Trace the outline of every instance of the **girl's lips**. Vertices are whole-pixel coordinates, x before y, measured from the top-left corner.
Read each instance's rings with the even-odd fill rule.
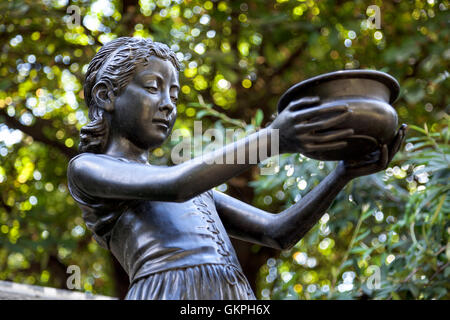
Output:
[[[158,125],[161,125],[167,128],[169,127],[169,121],[164,119],[153,119],[153,121],[152,122]]]

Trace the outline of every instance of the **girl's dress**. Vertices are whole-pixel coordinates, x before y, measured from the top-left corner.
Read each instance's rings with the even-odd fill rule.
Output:
[[[71,163],[84,154],[80,154],[69,161],[68,184],[70,193],[82,210],[86,225],[93,233],[95,239],[103,247],[111,251],[128,274],[130,279],[130,289],[125,299],[219,299],[234,300],[256,299],[237,259],[234,249],[216,210],[212,190],[208,191],[182,203],[142,200],[103,199],[91,196],[83,192],[72,178]],[[99,154],[98,157],[106,157],[120,161],[129,162],[128,160]]]

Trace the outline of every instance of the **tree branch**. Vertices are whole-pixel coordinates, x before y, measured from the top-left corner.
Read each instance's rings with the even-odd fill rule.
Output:
[[[4,208],[9,215],[12,211],[12,208],[4,202],[0,194],[0,206]]]
[[[16,118],[12,117],[7,114],[5,109],[0,109],[0,115],[5,119],[4,123],[10,128],[17,129],[30,136],[35,140],[41,142],[50,146],[58,150],[63,154],[70,159],[71,158],[78,154],[78,151],[73,148],[66,147],[65,145],[57,141],[50,139],[44,135],[42,129],[45,125],[45,120],[37,118],[35,124],[31,126],[26,126],[21,123]]]
[[[266,88],[270,88],[273,82],[276,77],[281,75],[293,65],[297,60],[303,51],[305,47],[301,46],[295,50],[285,61],[285,62],[271,72],[263,76],[263,80],[264,80],[266,84]],[[270,120],[269,113],[272,113],[268,105],[267,107],[267,101],[271,98],[272,94],[271,89],[267,90],[264,90],[263,94],[253,101],[248,108],[250,110],[254,110],[257,108],[261,108],[266,116],[262,125],[264,126]]]
[[[273,71],[270,75],[271,79],[272,79],[277,76],[282,74],[294,64],[305,48],[305,46],[301,45],[300,46],[300,47],[295,50],[285,62]]]

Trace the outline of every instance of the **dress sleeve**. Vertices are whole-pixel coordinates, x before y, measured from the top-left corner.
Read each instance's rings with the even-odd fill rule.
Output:
[[[85,193],[78,187],[76,182],[73,178],[73,175],[71,171],[71,164],[78,158],[84,154],[79,154],[71,159],[69,162],[68,167],[67,177],[68,179],[68,188],[70,193],[76,202],[83,205],[92,205],[96,202],[94,198]]]
[[[102,247],[109,249],[109,244],[110,234],[117,220],[130,204],[130,201],[98,198],[90,195],[77,186],[77,182],[73,178],[73,174],[71,174],[71,163],[83,154],[80,154],[71,159],[68,166],[68,189],[73,198],[81,209],[83,214],[83,218],[88,229],[92,231],[95,239]]]

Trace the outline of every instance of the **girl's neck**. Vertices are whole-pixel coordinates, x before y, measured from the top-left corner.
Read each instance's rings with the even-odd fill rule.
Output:
[[[106,149],[105,154],[118,158],[125,158],[129,160],[141,163],[148,164],[148,150],[140,148],[127,139],[121,136],[113,135],[110,140]]]

